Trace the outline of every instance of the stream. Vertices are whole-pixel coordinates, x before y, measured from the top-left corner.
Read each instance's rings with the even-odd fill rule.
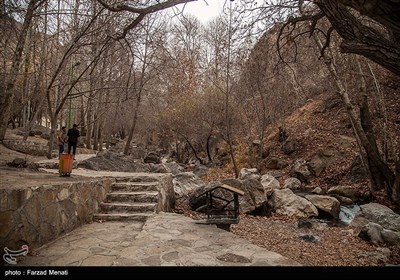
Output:
[[[356,204],[352,205],[345,205],[347,206],[342,205],[340,206],[339,219],[341,222],[347,225],[349,225],[355,216],[356,214],[360,209],[361,208],[357,205]]]
[[[321,222],[326,222],[331,223],[342,226],[348,226],[354,218],[357,213],[360,209],[360,208],[357,204],[353,204],[351,205],[342,205],[340,206],[339,219],[335,221],[332,221],[332,219],[326,218],[319,218],[315,219]],[[308,192],[298,191],[293,193],[295,193],[295,194],[304,198],[305,198],[306,195],[311,194]]]

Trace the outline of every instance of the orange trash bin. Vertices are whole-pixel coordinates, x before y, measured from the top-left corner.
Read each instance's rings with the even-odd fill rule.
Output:
[[[60,176],[70,176],[71,172],[72,172],[73,162],[73,155],[71,154],[60,154],[59,165],[59,172]]]

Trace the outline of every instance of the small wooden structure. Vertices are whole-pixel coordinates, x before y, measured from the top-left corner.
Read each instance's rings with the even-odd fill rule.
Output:
[[[243,191],[230,186],[225,184],[218,186],[213,188],[199,195],[199,197],[205,195],[206,197],[207,204],[196,210],[198,210],[206,208],[207,220],[200,223],[209,224],[216,224],[217,227],[229,230],[231,224],[237,224],[239,221],[239,195],[241,196],[245,195]],[[217,190],[219,190],[220,188],[222,191],[226,190],[231,193],[231,198],[222,197],[217,194]]]

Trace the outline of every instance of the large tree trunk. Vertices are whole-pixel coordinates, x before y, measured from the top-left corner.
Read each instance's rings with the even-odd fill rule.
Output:
[[[16,48],[12,62],[10,74],[7,80],[5,91],[0,97],[0,141],[4,140],[7,127],[10,115],[13,96],[13,91],[15,86],[15,82],[18,75],[20,66],[22,59],[22,54],[24,49],[27,36],[34,13],[34,11],[39,5],[43,0],[30,0],[28,6],[27,10],[21,30],[17,43]]]
[[[389,197],[392,198],[392,196],[395,180],[395,175],[388,166],[382,159],[375,145],[375,147],[371,144],[368,137],[372,137],[370,135],[368,136],[361,123],[358,119],[352,103],[351,102],[345,87],[342,82],[337,73],[336,68],[333,62],[334,61],[333,56],[329,55],[326,50],[323,54],[324,62],[334,80],[334,82],[337,88],[337,92],[341,98],[345,105],[346,110],[349,117],[353,126],[353,130],[356,135],[360,140],[361,144],[365,150],[369,160],[376,170],[373,170],[374,174],[379,174],[379,178],[374,178],[376,181],[376,183],[383,183],[380,181],[384,181],[385,185],[380,187],[386,187],[387,192]],[[312,35],[321,51],[323,46],[321,41],[316,33]]]
[[[204,165],[204,159],[201,158],[198,154],[196,150],[192,144],[189,138],[187,137],[183,134],[178,132],[179,131],[173,131],[175,132],[182,136],[186,142],[186,145],[185,146],[187,150],[188,154],[188,158],[190,157],[190,153],[189,149],[187,149],[187,144],[188,145],[190,149],[193,153],[194,157],[198,160],[200,164]]]
[[[52,158],[52,153],[54,146],[54,142],[57,129],[57,117],[56,115],[54,116],[54,115],[49,117],[52,119],[50,120],[51,124],[50,133],[49,139],[48,146],[47,158],[50,159]]]
[[[233,170],[235,174],[235,178],[239,178],[239,172],[235,157],[233,144],[232,129],[231,113],[230,106],[230,102],[231,88],[232,86],[230,82],[231,73],[231,69],[230,65],[231,61],[232,36],[232,11],[231,4],[229,4],[229,18],[228,35],[227,58],[227,65],[225,71],[226,71],[225,90],[225,110],[226,132],[226,137],[225,141],[226,141],[229,147],[229,151],[231,158],[233,166]]]
[[[210,141],[212,137],[212,130],[211,130],[207,138],[206,145],[206,149],[208,160],[211,163],[213,161],[210,148]]]
[[[102,116],[103,112],[102,108],[103,106],[104,80],[105,79],[100,77],[99,86],[101,90],[98,91],[98,98],[96,112],[94,117],[93,138],[93,149],[95,150],[99,150],[99,144],[102,146],[102,142],[99,143],[99,140],[101,131],[102,121],[103,120]],[[103,61],[101,73],[106,73],[106,59],[103,60]],[[108,53],[108,49],[105,53],[105,57],[107,57]]]
[[[124,150],[124,154],[127,155],[130,149],[130,144],[133,138],[133,136],[136,126],[137,122],[138,114],[139,109],[141,100],[140,95],[141,97],[141,93],[138,93],[138,98],[137,96],[136,104],[134,110],[134,114],[132,118],[132,121],[131,126],[129,131],[127,141]]]
[[[397,201],[397,202],[400,208],[400,152],[398,156],[398,160],[396,163],[396,167],[395,169],[396,175],[393,189],[392,196],[392,200]]]
[[[92,110],[93,96],[92,92],[91,92],[87,100],[87,104],[86,123],[86,135],[85,140],[86,148],[91,149],[92,149],[91,141],[92,131],[92,125],[93,121],[92,114]],[[93,90],[93,85],[92,76],[90,79],[91,90]]]
[[[358,0],[354,1],[344,0],[339,1],[327,0],[315,0],[315,2],[331,23],[332,27],[336,30],[343,40],[340,46],[342,52],[358,54],[368,58],[399,76],[400,74],[400,22],[400,9],[398,1],[389,0],[379,1],[364,1]],[[374,29],[364,24],[350,12],[348,6],[350,6],[376,20],[387,27],[393,35],[391,38],[386,37],[385,32]]]
[[[380,23],[389,29],[393,33],[400,34],[400,6],[398,0],[349,0],[341,0],[337,1],[358,11],[361,15],[365,15]]]
[[[98,133],[99,143],[98,151],[102,151],[103,150],[103,146],[105,135],[104,131],[105,121],[105,116],[104,116],[107,110],[106,106],[109,104],[109,99],[110,99],[108,90],[107,89],[105,100],[105,102],[102,102],[101,110],[101,114],[99,120],[99,129]]]
[[[367,138],[370,146],[374,153],[379,154],[379,151],[376,143],[376,139],[371,118],[367,97],[364,93],[360,107],[360,117],[362,128],[363,128]],[[371,161],[371,156],[367,151],[367,156],[368,164],[371,175],[373,182],[374,190],[380,189],[385,186],[385,178],[378,167],[372,159]]]

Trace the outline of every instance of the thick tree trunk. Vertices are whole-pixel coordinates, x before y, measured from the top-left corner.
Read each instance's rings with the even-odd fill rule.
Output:
[[[398,161],[397,161],[395,170],[396,174],[393,190],[392,195],[392,199],[393,201],[397,201],[399,208],[400,206],[400,153],[398,156]]]
[[[398,0],[341,0],[337,1],[358,11],[361,15],[365,15],[380,23],[386,27],[394,33],[400,34],[400,6]]]
[[[212,131],[211,131],[207,138],[206,145],[206,150],[209,163],[210,162],[214,161],[212,159],[210,148],[210,142],[212,135]]]
[[[103,109],[103,90],[99,90],[98,93],[98,99],[95,117],[94,116],[93,139],[93,149],[96,150],[100,150],[98,145],[102,146],[102,142],[99,143],[103,117],[102,119],[103,112],[102,107]],[[106,60],[103,61],[102,69],[104,69],[100,72],[105,73],[106,67]],[[104,88],[104,79],[101,78],[99,84],[100,82],[100,88]],[[107,56],[108,52],[107,50],[104,55]]]
[[[386,26],[393,33],[400,34],[400,28],[399,19],[400,11],[399,4],[389,0],[383,1],[354,1],[344,0],[340,1],[324,0],[315,0],[315,2],[331,23],[332,27],[336,30],[343,40],[340,46],[342,52],[347,53],[354,53],[366,57],[389,70],[397,75],[400,75],[400,43],[397,38],[397,35],[391,38],[387,38],[384,32],[377,30],[365,25],[349,11],[348,5],[354,8],[359,7],[359,11],[369,5],[364,5],[360,2],[372,2],[375,6],[379,2],[391,5],[382,7],[380,9],[389,9],[386,14],[377,15],[377,12],[370,11],[371,15],[368,15]],[[358,2],[359,5],[352,3],[350,2]],[[375,9],[379,10],[376,6]]]
[[[387,192],[390,198],[392,198],[392,192],[394,185],[395,178],[394,174],[390,169],[387,164],[383,161],[378,151],[373,147],[369,141],[368,137],[365,132],[360,121],[358,120],[357,115],[351,102],[345,87],[342,82],[338,75],[335,67],[333,61],[333,57],[327,54],[327,50],[323,55],[324,62],[333,78],[337,88],[337,92],[341,98],[345,105],[346,110],[353,126],[353,130],[357,137],[359,138],[362,145],[365,150],[369,160],[370,160],[374,167],[375,167],[380,171],[374,171],[375,175],[378,172],[380,173],[385,183]],[[322,49],[323,47],[322,43],[317,34],[315,32],[313,36],[319,48]]]
[[[51,117],[50,123],[51,121],[51,127],[49,139],[48,143],[48,147],[47,158],[50,159],[52,158],[52,152],[54,147],[54,143],[55,137],[57,130],[57,116],[51,116],[50,119]]]
[[[128,136],[126,144],[124,150],[124,154],[127,156],[130,148],[130,144],[133,138],[133,136],[136,126],[140,104],[140,97],[141,93],[138,93],[138,97],[136,101],[136,104],[134,110],[134,114],[132,118],[132,121]]]
[[[186,142],[189,146],[193,153],[193,154],[197,160],[198,160],[200,164],[204,165],[204,160],[198,156],[197,152],[193,145],[192,144],[189,139],[182,134],[181,134],[183,138],[184,138]]]
[[[86,124],[86,131],[85,144],[87,149],[92,149],[91,141],[92,129],[92,106],[92,99],[93,97],[92,92],[89,96],[89,97],[87,100],[87,105]],[[93,89],[92,80],[91,78],[91,89]]]
[[[27,36],[34,13],[34,10],[40,5],[38,4],[44,0],[30,0],[28,6],[27,10],[21,30],[17,43],[16,48],[12,62],[10,74],[7,80],[5,91],[0,97],[0,141],[4,140],[7,127],[10,115],[13,96],[13,92],[16,80],[19,70],[22,59],[22,54],[24,49]]]
[[[364,95],[361,102],[360,107],[360,117],[362,128],[363,128],[367,138],[370,146],[374,153],[379,154],[379,151],[376,143],[376,139],[370,114],[368,101],[366,95]],[[371,160],[371,156],[367,151],[367,158],[372,180],[373,182],[374,190],[382,189],[385,185],[385,179],[384,175],[380,171],[380,170],[373,160]]]
[[[99,116],[98,113],[95,113],[94,117],[93,134],[93,150],[97,150],[98,148],[98,133],[99,127],[98,120]]]
[[[105,136],[104,133],[105,119],[104,115],[107,110],[106,106],[109,104],[109,99],[110,99],[108,90],[107,89],[105,100],[106,101],[101,103],[101,114],[99,120],[99,128],[98,132],[99,144],[98,151],[102,151],[103,149],[103,145]]]

